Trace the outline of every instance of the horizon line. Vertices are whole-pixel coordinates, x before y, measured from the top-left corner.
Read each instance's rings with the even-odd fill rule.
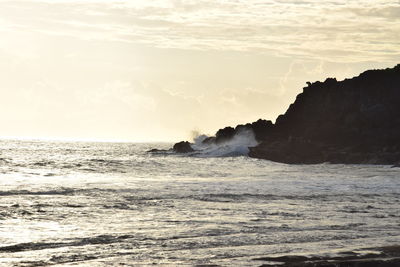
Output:
[[[22,136],[0,136],[0,141],[6,140],[11,141],[31,141],[36,142],[34,141],[51,142],[81,142],[104,143],[158,143],[173,143],[177,141],[172,140],[134,140],[124,139],[90,138],[77,138],[55,137],[44,137]]]

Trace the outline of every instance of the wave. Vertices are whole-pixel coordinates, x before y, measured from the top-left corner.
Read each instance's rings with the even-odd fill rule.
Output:
[[[204,135],[200,135],[194,138],[194,142],[191,146],[195,152],[189,154],[192,156],[201,157],[228,157],[243,156],[247,156],[249,152],[249,147],[253,147],[259,144],[258,143],[255,138],[254,132],[250,129],[240,131],[236,134],[229,140],[222,143],[209,143],[203,142],[208,136]]]
[[[137,235],[129,235],[126,234],[122,235],[97,235],[99,236],[81,238],[70,242],[38,242],[22,243],[0,247],[0,253],[5,252],[16,252],[38,250],[51,249],[56,248],[78,246],[92,245],[103,244],[110,244],[120,242],[122,240],[135,238],[138,239]]]
[[[0,196],[7,196],[30,195],[35,195],[39,196],[44,195],[42,196],[51,195],[91,195],[101,193],[109,193],[122,192],[126,191],[129,192],[133,191],[128,189],[124,190],[121,190],[101,188],[95,188],[79,189],[63,187],[62,188],[43,190],[37,191],[31,190],[33,191],[27,190],[16,190],[0,191]]]

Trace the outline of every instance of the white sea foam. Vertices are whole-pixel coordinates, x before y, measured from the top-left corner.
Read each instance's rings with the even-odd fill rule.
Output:
[[[255,147],[258,143],[255,138],[254,132],[250,129],[246,129],[238,132],[233,138],[225,142],[217,144],[213,143],[209,144],[203,142],[208,136],[204,135],[200,135],[194,138],[194,144],[192,144],[192,148],[197,151],[193,155],[200,157],[219,157],[242,156],[247,155],[249,151],[249,147]]]
[[[217,265],[222,266],[255,266],[255,258],[285,254],[316,255],[342,249],[349,251],[354,249],[387,246],[400,243],[400,168],[390,168],[390,166],[321,164],[317,165],[289,165],[243,157],[193,157],[189,154],[165,153],[146,153],[150,148],[169,149],[173,144],[156,144],[25,142],[0,140],[0,157],[7,160],[0,161],[0,266],[78,265],[83,266],[139,266],[156,264],[171,266]],[[254,144],[251,134],[242,133],[223,145],[205,148],[211,154],[224,154],[228,150],[238,151]]]

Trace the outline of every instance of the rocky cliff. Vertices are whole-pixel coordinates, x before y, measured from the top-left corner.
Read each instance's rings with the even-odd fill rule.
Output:
[[[309,83],[297,97],[294,103],[290,105],[285,114],[279,116],[274,124],[270,121],[262,120],[233,128],[227,127],[218,131],[215,137],[211,137],[202,141],[216,144],[225,142],[243,129],[252,129],[259,144],[258,146],[250,148],[249,156],[285,163],[320,163],[325,162],[342,163],[397,164],[400,160],[400,64],[393,68],[381,70],[369,70],[354,78],[338,81],[333,78],[329,78],[322,82]]]

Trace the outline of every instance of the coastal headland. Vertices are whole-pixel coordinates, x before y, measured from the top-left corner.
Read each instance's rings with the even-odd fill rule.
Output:
[[[249,148],[248,156],[256,158],[291,164],[314,164],[327,162],[332,163],[355,164],[383,164],[398,165],[400,161],[400,64],[392,68],[365,71],[356,77],[339,81],[334,78],[328,78],[323,82],[308,82],[302,93],[298,94],[295,100],[283,115],[278,116],[275,123],[269,120],[261,119],[255,122],[233,127],[226,127],[217,131],[215,135],[202,140],[203,145],[219,145],[230,140],[242,132],[251,130],[259,145]],[[178,142],[173,148],[175,152],[180,153],[194,152],[190,142]]]

